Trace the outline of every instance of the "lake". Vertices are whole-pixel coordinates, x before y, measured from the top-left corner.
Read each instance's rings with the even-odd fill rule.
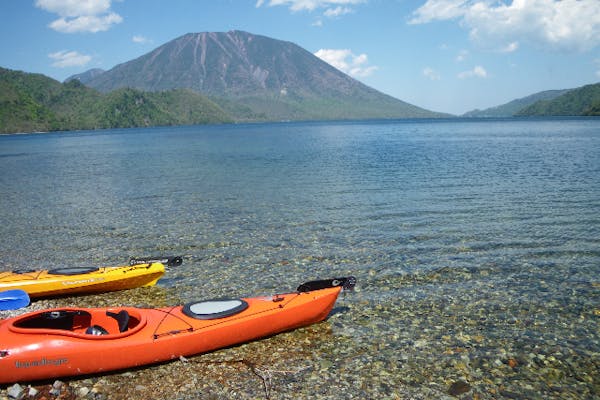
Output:
[[[161,305],[202,298],[262,295],[292,290],[304,281],[337,276],[356,275],[357,290],[340,298],[330,318],[322,324],[180,362],[70,382],[72,386],[98,384],[116,398],[125,381],[135,381],[126,396],[143,399],[161,390],[162,398],[453,398],[591,398],[600,395],[600,119],[572,119],[430,120],[291,123],[149,128],[0,136],[0,270],[49,267],[121,265],[134,256],[184,255],[184,265],[171,269],[156,287],[104,295],[52,300],[50,304],[95,304]]]

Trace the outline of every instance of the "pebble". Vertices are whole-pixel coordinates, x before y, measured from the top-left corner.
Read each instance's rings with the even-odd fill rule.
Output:
[[[447,393],[453,396],[458,396],[465,393],[469,392],[471,390],[471,386],[467,383],[463,381],[456,381],[450,386]]]
[[[12,399],[20,399],[22,396],[24,392],[23,388],[18,384],[14,384],[8,388],[7,393],[8,397]]]
[[[50,391],[48,392],[52,395],[56,396],[60,395],[61,390],[64,384],[63,383],[63,382],[57,380],[57,381],[54,382]]]
[[[476,282],[477,273],[461,274],[454,282],[450,269],[437,273],[435,286],[425,275],[404,273],[394,277],[368,273],[362,290],[340,297],[334,314],[325,322],[265,339],[199,356],[187,357],[178,361],[100,376],[66,379],[58,383],[25,388],[16,384],[0,389],[0,400],[26,399],[33,388],[39,392],[32,397],[54,399],[48,394],[52,389],[58,398],[96,399],[142,399],[189,400],[197,398],[228,398],[234,392],[244,399],[264,399],[267,384],[271,400],[287,400],[312,397],[327,400],[369,398],[426,398],[447,399],[453,397],[484,400],[503,398],[564,399],[594,398],[600,375],[598,367],[600,320],[595,316],[597,293],[583,293],[554,302],[547,302],[528,292],[530,281],[518,274],[513,278],[502,275],[507,282],[495,281],[492,291]],[[118,293],[34,302],[33,307],[49,308],[65,301],[77,305],[92,306],[101,300],[105,303],[126,302],[137,295]],[[548,292],[547,296],[560,296],[565,287],[557,280],[555,292]],[[202,297],[220,297],[224,293],[207,291]],[[248,365],[234,360],[247,360],[257,367],[254,372]],[[487,279],[494,279],[499,273],[490,269]],[[151,297],[144,297],[144,304],[156,303]],[[580,321],[581,313],[591,316]]]

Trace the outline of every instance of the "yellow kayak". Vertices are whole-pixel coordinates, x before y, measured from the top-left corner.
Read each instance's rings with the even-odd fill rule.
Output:
[[[87,268],[61,268],[49,270],[0,272],[0,290],[19,289],[26,291],[31,298],[114,291],[146,286],[154,286],[165,272],[165,264],[156,260],[149,260],[145,261],[132,259],[130,265],[111,267]],[[178,263],[170,265],[178,265],[182,262],[180,257],[175,257]]]

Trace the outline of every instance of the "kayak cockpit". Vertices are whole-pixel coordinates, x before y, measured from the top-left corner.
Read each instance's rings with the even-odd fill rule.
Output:
[[[80,337],[88,339],[113,338],[127,336],[141,329],[146,323],[146,317],[134,309],[56,309],[24,315],[13,322],[10,327],[11,331],[24,334],[47,334]]]

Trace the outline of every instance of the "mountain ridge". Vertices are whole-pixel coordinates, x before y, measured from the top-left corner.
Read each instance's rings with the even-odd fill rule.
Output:
[[[147,91],[158,91],[179,88],[191,89],[208,97],[234,115],[237,120],[254,120],[351,119],[378,118],[439,117],[448,115],[427,110],[384,94],[350,77],[296,44],[236,30],[227,32],[212,32],[190,33],[180,36],[133,60],[120,64],[84,83],[104,93],[125,86]],[[239,107],[245,108],[248,116],[235,116]]]
[[[499,118],[514,117],[537,116],[600,116],[600,83],[596,83],[570,89],[550,90],[539,92],[522,98],[516,99],[501,105],[482,110],[473,110],[461,115],[461,117],[470,118]]]
[[[563,89],[561,90],[548,90],[536,93],[520,98],[512,100],[507,103],[481,110],[478,109],[470,111],[460,116],[463,117],[489,118],[500,117],[509,117],[513,116],[526,107],[532,105],[541,100],[551,100],[564,94],[572,89]]]
[[[371,88],[352,78],[295,44],[241,31],[192,33],[183,35],[135,59],[118,65],[107,71],[94,69],[72,76],[62,83],[43,75],[0,68],[0,133],[170,125],[274,121],[388,119],[455,117],[427,110],[402,101]],[[600,116],[600,82],[573,89],[540,92],[490,109],[477,112],[495,116]],[[474,112],[462,116],[480,116]]]
[[[581,86],[575,89],[568,90],[561,95],[551,99],[543,100],[538,101],[520,110],[514,116],[600,116],[600,83]]]

